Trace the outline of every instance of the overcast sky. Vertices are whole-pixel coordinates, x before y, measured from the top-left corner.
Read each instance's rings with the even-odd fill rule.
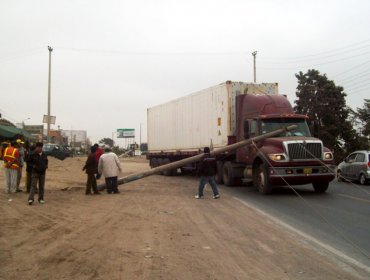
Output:
[[[359,1],[227,0],[204,1],[200,0],[112,1],[83,0],[66,1],[14,0],[10,1],[0,0],[0,91],[1,95],[0,112],[15,123],[26,119],[25,124],[41,124],[43,115],[47,113],[48,52],[47,45],[52,46],[52,99],[51,114],[56,116],[57,124],[63,129],[87,130],[87,134],[94,142],[104,137],[111,137],[116,128],[135,128],[138,133],[141,122],[143,126],[143,140],[146,140],[146,109],[153,106],[170,100],[229,80],[253,82],[252,51],[257,50],[257,82],[279,82],[280,93],[287,94],[290,101],[294,102],[297,83],[294,73],[314,68],[344,87],[348,95],[347,104],[354,108],[363,106],[363,98],[370,98],[370,0]]]

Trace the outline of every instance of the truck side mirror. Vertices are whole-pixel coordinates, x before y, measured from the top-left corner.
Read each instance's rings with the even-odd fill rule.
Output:
[[[243,126],[244,132],[244,139],[248,139],[250,138],[249,127],[249,123],[248,121],[244,121],[244,128]]]

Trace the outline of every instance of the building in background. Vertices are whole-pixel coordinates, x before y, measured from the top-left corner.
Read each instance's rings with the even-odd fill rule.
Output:
[[[84,152],[86,151],[89,145],[89,141],[87,137],[87,131],[81,130],[61,130],[61,136],[67,141],[68,145],[72,150]]]
[[[44,126],[42,125],[24,125],[24,130],[25,130],[32,135],[32,140],[35,142],[39,141],[43,141],[44,135]]]

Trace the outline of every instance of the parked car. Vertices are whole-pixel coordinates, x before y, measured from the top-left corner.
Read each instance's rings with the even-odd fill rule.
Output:
[[[338,167],[337,174],[338,181],[348,180],[353,181],[357,181],[363,185],[370,182],[370,151],[355,151],[345,158],[343,162],[340,163]]]
[[[44,144],[43,149],[44,153],[49,156],[52,156],[58,159],[63,160],[67,157],[71,156],[71,155],[70,151],[66,148],[62,146],[60,146],[56,144]]]

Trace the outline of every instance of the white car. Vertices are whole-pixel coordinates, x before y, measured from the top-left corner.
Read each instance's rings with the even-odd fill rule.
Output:
[[[348,180],[352,181],[356,181],[360,182],[360,184],[364,185],[370,182],[370,151],[355,151],[345,158],[343,162],[340,163],[338,167],[337,174],[338,181]]]

